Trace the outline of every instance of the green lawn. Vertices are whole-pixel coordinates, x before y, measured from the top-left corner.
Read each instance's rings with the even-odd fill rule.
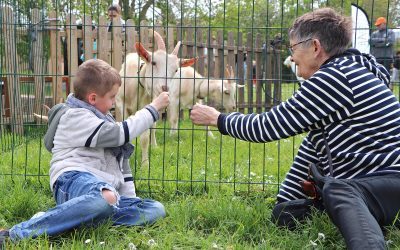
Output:
[[[204,127],[193,126],[185,114],[186,120],[181,121],[178,134],[170,137],[167,123],[162,121],[158,123],[156,131],[158,146],[150,148],[150,168],[141,166],[140,151],[139,145],[131,160],[139,196],[155,198],[165,204],[168,217],[151,226],[131,228],[125,227],[113,227],[109,224],[93,229],[81,229],[51,238],[45,236],[16,243],[7,242],[7,249],[134,249],[133,245],[138,249],[315,249],[344,249],[345,245],[340,234],[330,221],[326,214],[317,214],[293,231],[278,228],[270,222],[270,215],[279,184],[282,180],[292,161],[303,135],[265,144],[257,144],[240,141],[220,134],[214,130],[215,138],[207,137]],[[48,170],[51,157],[42,144],[43,132],[46,127],[27,126],[25,130],[30,132],[24,137],[2,136],[2,144],[6,141],[12,147],[3,151],[0,160],[0,227],[9,227],[30,217],[37,212],[45,210],[55,205],[49,187]],[[391,249],[400,248],[400,230],[389,228],[387,234]],[[287,88],[285,96],[291,96],[291,88]]]

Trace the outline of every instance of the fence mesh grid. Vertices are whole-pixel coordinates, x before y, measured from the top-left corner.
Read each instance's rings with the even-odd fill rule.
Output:
[[[329,6],[340,10],[347,15],[351,15],[351,5],[360,5],[369,22],[365,28],[355,24],[354,33],[365,31],[369,34],[374,31],[374,20],[379,16],[387,17],[390,28],[398,34],[396,27],[399,23],[399,4],[397,0],[372,1],[259,1],[253,0],[231,1],[145,1],[125,0],[117,2],[121,7],[121,17],[110,20],[108,8],[113,2],[100,0],[82,1],[73,0],[51,1],[10,1],[0,0],[1,30],[0,38],[1,60],[0,132],[1,146],[0,174],[15,178],[35,179],[46,184],[51,156],[45,149],[42,140],[48,124],[39,117],[48,114],[44,105],[50,107],[63,101],[73,90],[74,77],[79,65],[88,59],[97,58],[104,60],[121,72],[124,91],[129,82],[139,82],[137,72],[129,73],[129,68],[125,62],[126,55],[137,52],[135,45],[138,41],[154,56],[160,45],[155,42],[154,31],[163,37],[167,53],[171,52],[180,40],[182,44],[178,54],[180,58],[199,58],[193,68],[192,78],[179,75],[176,84],[182,86],[187,79],[194,84],[199,84],[195,71],[200,74],[202,84],[206,84],[207,94],[201,97],[205,103],[224,111],[232,111],[226,106],[227,98],[235,98],[234,110],[245,113],[261,113],[289,98],[298,87],[298,81],[292,71],[283,64],[289,54],[287,32],[294,18],[314,9]],[[281,141],[264,144],[253,144],[222,136],[214,129],[208,128],[213,135],[209,135],[206,128],[193,125],[188,118],[188,108],[180,98],[178,127],[170,134],[171,126],[167,110],[162,120],[152,129],[156,138],[150,137],[148,161],[143,161],[139,138],[135,140],[136,150],[130,161],[138,190],[144,192],[165,191],[200,192],[223,189],[248,192],[256,190],[276,192],[278,185],[292,162],[303,135]],[[235,83],[232,93],[227,97],[221,90],[216,96],[212,88],[215,80],[219,80],[219,88],[223,88],[226,84]],[[129,96],[126,90],[126,98],[136,99],[136,107],[123,107],[131,110],[122,117],[133,114],[138,108],[140,98]],[[394,93],[399,96],[397,69],[393,66]],[[198,93],[182,93],[178,96],[192,95],[192,105],[200,100]],[[140,80],[153,83],[164,76],[154,75]],[[228,64],[232,68],[233,74],[226,73],[225,68]],[[141,91],[137,84],[136,95]],[[356,39],[355,44],[364,44]],[[394,51],[399,47],[396,42]]]

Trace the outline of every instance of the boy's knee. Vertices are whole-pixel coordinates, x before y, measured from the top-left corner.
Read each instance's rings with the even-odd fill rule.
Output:
[[[111,205],[115,205],[117,202],[117,198],[116,194],[112,191],[107,189],[103,189],[102,191],[102,195],[105,200]]]
[[[271,221],[275,223],[278,227],[286,227],[290,229],[294,229],[297,223],[302,221],[311,214],[311,208],[313,205],[313,201],[306,199],[299,199],[290,201],[282,202],[275,205],[272,211],[271,217]]]
[[[326,205],[329,207],[333,205],[332,203],[336,203],[344,199],[353,193],[350,190],[351,188],[347,183],[340,180],[338,180],[334,179],[325,183],[325,184],[322,191],[322,196]]]
[[[166,217],[166,213],[165,208],[163,204],[157,201],[155,201],[154,208],[156,209],[158,216],[163,218]]]

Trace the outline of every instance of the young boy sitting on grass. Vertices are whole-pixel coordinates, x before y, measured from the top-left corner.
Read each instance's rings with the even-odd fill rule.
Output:
[[[136,197],[132,174],[129,164],[129,158],[135,147],[129,142],[151,127],[159,117],[159,112],[168,106],[169,100],[168,92],[163,92],[150,104],[122,122],[115,122],[109,111],[115,101],[115,97],[121,84],[121,78],[117,71],[104,61],[97,59],[85,61],[78,69],[74,83],[74,93],[68,96],[66,103],[56,105],[49,112],[49,120],[48,129],[45,136],[45,146],[52,154],[50,173],[50,183],[57,205],[43,214],[14,226],[10,230],[0,230],[0,250],[7,236],[14,241],[30,237],[34,238],[43,234],[53,236],[80,226],[90,226],[109,220],[115,225],[124,225],[129,226],[150,224],[165,216],[165,210],[162,204],[153,200]]]

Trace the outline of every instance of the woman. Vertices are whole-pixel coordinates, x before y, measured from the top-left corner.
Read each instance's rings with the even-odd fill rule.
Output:
[[[351,42],[352,28],[350,18],[341,15],[329,8],[323,8],[303,15],[295,20],[293,26],[289,30],[291,60],[297,65],[298,75],[305,79],[298,91],[289,99],[265,113],[244,115],[239,113],[223,114],[212,108],[204,105],[193,106],[191,117],[194,124],[217,126],[221,133],[243,140],[255,142],[268,142],[308,132],[300,147],[294,162],[281,186],[271,218],[279,225],[292,227],[298,221],[309,215],[312,206],[322,209],[324,205],[328,214],[342,234],[349,249],[385,249],[385,242],[381,226],[392,225],[400,208],[400,112],[400,105],[388,87],[390,76],[386,69],[371,55],[361,54],[357,49],[347,49]],[[321,200],[315,199],[311,200],[301,184],[309,178],[308,174],[310,165],[318,165],[323,177],[317,183],[321,189]]]

